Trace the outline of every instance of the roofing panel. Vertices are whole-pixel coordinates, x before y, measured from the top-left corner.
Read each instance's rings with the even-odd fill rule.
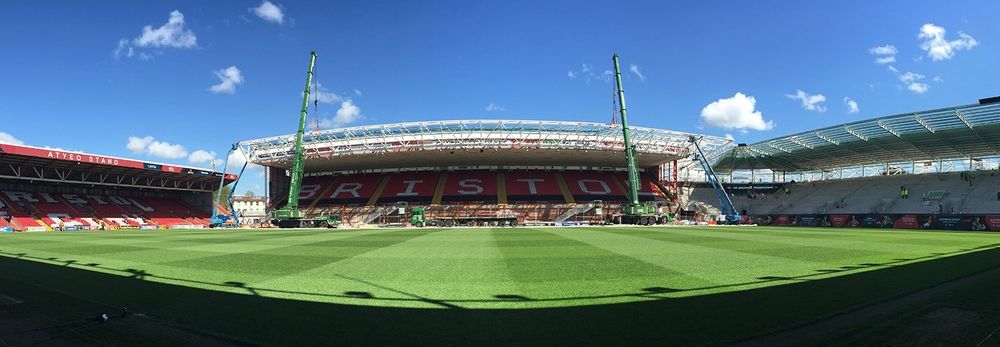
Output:
[[[716,160],[713,166],[717,172],[730,172],[734,170],[757,169],[790,172],[821,170],[843,167],[894,162],[940,160],[1000,156],[1000,103],[987,104],[975,104],[888,116],[833,126],[734,147]]]

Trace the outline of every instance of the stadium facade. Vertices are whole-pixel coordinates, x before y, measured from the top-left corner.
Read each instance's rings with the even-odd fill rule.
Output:
[[[237,175],[221,173],[203,169],[64,150],[7,144],[0,144],[0,231],[88,230],[170,228],[206,228],[212,206],[212,192],[218,188],[221,180],[225,185],[238,179]]]
[[[764,224],[859,227],[952,229],[1000,231],[1000,103],[997,97],[971,104],[888,116],[817,129],[749,144],[739,144],[722,152],[713,165],[716,172],[725,173],[736,207],[750,215],[748,221]],[[705,188],[696,188],[684,194],[684,208],[710,214],[719,209]]]
[[[638,164],[642,172],[642,199],[692,219],[715,220],[721,209],[694,160],[690,137],[697,137],[716,171],[721,173],[731,196],[747,222],[766,224],[1000,230],[1000,175],[996,172],[1000,154],[1000,105],[990,98],[976,104],[913,112],[827,127],[750,144],[736,144],[724,138],[634,126]],[[610,213],[624,200],[624,160],[620,126],[596,123],[516,120],[455,120],[373,125],[310,132],[304,137],[306,177],[301,198],[309,213],[342,213],[349,224],[404,221],[396,206],[427,206],[447,214],[495,213],[500,210],[517,213],[524,222],[593,222]],[[271,207],[280,207],[287,198],[287,170],[291,164],[293,134],[241,142],[241,148],[252,162],[268,168]]]
[[[621,126],[596,123],[518,120],[455,120],[375,125],[309,132],[303,138],[306,177],[300,197],[309,214],[340,213],[348,224],[401,220],[405,217],[394,206],[429,206],[431,214],[488,214],[514,211],[524,223],[563,222],[570,218],[594,221],[595,200],[608,207],[624,202],[626,177]],[[731,141],[724,138],[642,127],[631,127],[642,177],[640,195],[642,200],[656,202],[665,209],[673,209],[677,168],[694,153],[690,139],[693,135],[708,152],[724,149]],[[289,179],[285,173],[291,165],[293,134],[240,142],[241,148],[252,163],[268,167],[271,206],[279,208],[287,197]]]

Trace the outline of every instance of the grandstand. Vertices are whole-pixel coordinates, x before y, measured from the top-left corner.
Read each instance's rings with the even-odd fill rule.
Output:
[[[306,160],[306,173],[300,199],[308,214],[340,213],[348,225],[401,220],[398,209],[389,208],[404,203],[408,206],[429,206],[429,214],[464,215],[515,213],[521,223],[593,222],[603,219],[594,212],[594,201],[601,201],[605,214],[612,213],[625,198],[626,175],[622,131],[619,125],[579,122],[510,120],[458,120],[375,125],[309,132],[303,138]],[[689,138],[696,135],[704,149],[712,153],[723,148],[732,141],[722,138],[631,126],[637,153],[637,163],[642,173],[640,198],[670,209],[676,207],[676,168],[693,154]],[[241,148],[253,163],[268,167],[271,208],[281,207],[287,198],[289,179],[285,173],[291,165],[293,134],[240,142]]]
[[[713,166],[717,172],[725,174],[735,206],[747,216],[745,221],[766,224],[784,224],[980,230],[1000,230],[1000,172],[997,167],[1000,149],[1000,105],[983,99],[980,103],[883,117],[813,130],[747,145],[741,144],[721,152]],[[718,214],[719,206],[709,188],[703,185],[691,185],[683,190],[681,206],[708,215]]]
[[[201,228],[207,226],[212,205],[211,192],[217,189],[223,174],[207,170],[53,149],[5,144],[0,144],[0,229],[23,231],[177,228]],[[223,178],[227,184],[237,180],[236,175],[230,174]]]

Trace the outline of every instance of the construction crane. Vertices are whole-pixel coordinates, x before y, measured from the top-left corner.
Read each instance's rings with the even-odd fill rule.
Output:
[[[315,217],[307,217],[304,211],[299,210],[299,198],[303,176],[305,155],[302,143],[306,125],[309,97],[317,55],[314,51],[310,53],[310,58],[297,131],[295,138],[294,151],[290,173],[290,185],[288,199],[286,206],[272,212],[272,223],[282,228],[331,227],[337,227],[341,221],[340,216],[322,214]]]
[[[708,160],[702,151],[698,143],[698,138],[690,135],[689,140],[693,145],[697,151],[694,159],[701,163],[706,175],[706,179],[712,186],[713,190],[720,202],[722,209],[722,213],[728,223],[735,224],[739,223],[740,219],[740,214],[736,209],[725,189]]]
[[[627,194],[628,201],[622,208],[620,217],[617,221],[623,224],[649,225],[659,223],[666,220],[656,212],[656,205],[645,203],[640,203],[638,194],[640,185],[640,180],[636,161],[634,144],[632,141],[630,130],[628,125],[627,110],[625,101],[618,55],[614,54],[613,59],[617,92],[617,96],[623,134],[628,177]]]
[[[242,177],[247,165],[246,161],[241,169],[236,181],[235,180],[226,199],[229,207],[228,211],[223,208],[221,204],[222,200],[222,190],[228,166],[228,161],[232,154],[238,147],[238,143],[234,143],[228,153],[223,165],[222,176],[216,198],[213,214],[210,219],[210,228],[229,227],[234,227],[239,226],[239,219],[237,214],[233,207],[233,197],[239,181]],[[230,219],[234,222],[229,223]]]

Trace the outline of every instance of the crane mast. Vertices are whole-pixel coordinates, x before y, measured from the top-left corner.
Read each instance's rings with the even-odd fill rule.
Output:
[[[315,51],[311,51],[310,58],[297,131],[295,137],[294,151],[290,173],[290,184],[288,200],[286,206],[274,211],[273,217],[276,224],[282,227],[334,226],[340,223],[340,217],[323,215],[316,218],[305,218],[305,213],[299,209],[299,198],[303,176],[305,155],[302,143],[305,130],[310,92],[317,55]]]
[[[618,100],[620,109],[621,123],[623,130],[623,134],[628,177],[628,192],[629,204],[633,206],[640,205],[638,197],[639,183],[638,171],[636,165],[635,153],[628,124],[627,111],[622,83],[618,54],[613,54],[613,60],[614,66]]]
[[[304,153],[302,146],[302,140],[304,135],[308,109],[308,100],[310,93],[310,87],[312,83],[314,67],[317,55],[314,50],[310,55],[309,67],[307,71],[307,77],[304,89],[303,98],[295,141],[295,149],[291,171],[290,191],[286,208],[290,210],[298,210],[299,195],[301,190],[301,183],[303,175]]]

